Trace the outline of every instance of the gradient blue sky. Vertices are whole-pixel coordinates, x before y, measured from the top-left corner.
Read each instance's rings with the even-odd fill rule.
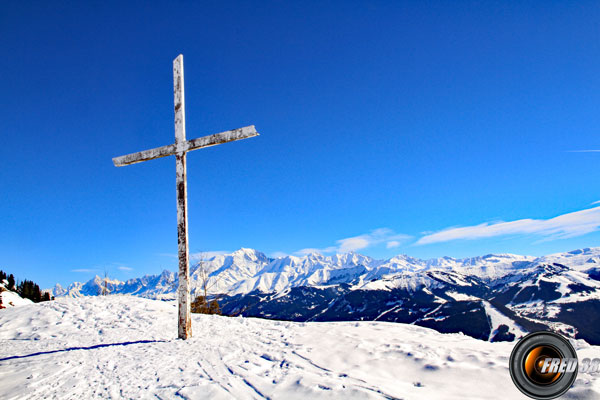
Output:
[[[499,252],[539,255],[600,244],[600,165],[600,2],[368,1],[56,2],[5,1],[0,12],[0,268],[48,286],[86,280],[107,269],[110,275],[122,279],[176,268],[175,166],[172,157],[116,169],[111,157],[173,143],[172,60],[181,52],[185,60],[187,135],[192,138],[253,124],[262,136],[188,154],[190,251],[232,251],[243,246],[259,249],[269,255],[299,254],[307,247],[327,252],[354,250],[380,259],[401,253],[423,258],[442,256],[464,257]]]

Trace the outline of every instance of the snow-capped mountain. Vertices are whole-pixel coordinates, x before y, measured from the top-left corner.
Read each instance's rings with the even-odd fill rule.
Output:
[[[202,281],[202,269],[210,274],[209,284],[211,293],[243,294],[258,291],[265,293],[278,292],[301,286],[314,286],[344,283],[352,284],[355,289],[366,288],[380,289],[369,284],[375,280],[394,281],[399,285],[416,287],[423,283],[420,274],[425,271],[454,271],[461,274],[476,276],[487,281],[499,278],[530,264],[535,261],[534,257],[503,254],[464,259],[455,259],[448,257],[429,260],[422,260],[402,255],[386,260],[377,260],[355,253],[340,254],[329,256],[313,253],[302,257],[288,256],[273,259],[256,250],[243,248],[230,254],[218,255],[205,260],[201,265],[191,265],[191,280],[192,290],[200,288]],[[165,270],[159,275],[150,275],[125,281],[108,280],[109,293],[133,294],[153,298],[174,296],[177,284],[175,273]],[[97,276],[86,283],[75,282],[66,288],[56,285],[52,292],[56,296],[76,297],[101,294],[103,278]]]
[[[378,260],[355,253],[326,256],[314,253],[301,257],[289,256],[272,259],[257,250],[243,248],[230,254],[215,256],[191,267],[192,294],[199,294],[206,274],[209,293],[219,297],[224,313],[299,321],[376,320],[409,323],[433,328],[442,332],[460,332],[485,340],[514,340],[529,331],[548,328],[595,343],[600,343],[600,335],[595,327],[600,321],[600,248],[590,248],[540,257],[500,254],[461,259],[447,257],[423,260],[401,255],[385,260]],[[110,280],[105,284],[110,293],[130,294],[150,298],[174,299],[177,285],[176,274],[168,270],[159,275],[151,275],[126,281]],[[97,277],[85,283],[74,283],[65,289],[57,285],[53,291],[54,295],[74,297],[96,295],[102,292],[103,278]]]

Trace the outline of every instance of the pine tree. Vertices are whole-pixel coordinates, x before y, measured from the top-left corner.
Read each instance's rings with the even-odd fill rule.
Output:
[[[15,286],[15,279],[13,275],[14,274],[10,274],[7,278],[8,282],[8,288],[6,289],[13,290],[14,290]]]
[[[50,296],[50,293],[43,293],[40,288],[39,285],[30,280],[24,280],[19,282],[15,282],[15,278],[13,274],[7,276],[5,272],[0,270],[0,280],[5,279],[8,281],[8,285],[5,289],[15,291],[23,298],[29,299],[36,303],[43,301],[53,300],[54,298]]]
[[[33,284],[32,291],[32,295],[33,299],[32,300],[36,303],[40,302],[42,298],[42,294],[38,284]]]
[[[43,296],[39,286],[32,281],[28,280],[24,280],[17,285],[17,291],[21,297],[29,299],[34,302],[37,303],[41,301]]]

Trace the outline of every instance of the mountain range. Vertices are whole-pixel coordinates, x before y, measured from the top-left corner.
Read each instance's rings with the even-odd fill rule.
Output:
[[[463,259],[447,257],[425,260],[399,255],[386,260],[377,260],[354,252],[329,256],[313,253],[301,257],[291,256],[271,258],[256,250],[243,248],[230,254],[217,255],[192,265],[190,277],[193,296],[201,294],[205,275],[209,294],[217,298],[224,314],[297,321],[340,321],[373,320],[413,324],[432,328],[442,332],[460,332],[479,339],[494,341],[512,341],[531,331],[549,329],[595,344],[600,344],[600,264],[600,246],[540,257],[505,254],[495,254]],[[110,294],[127,294],[156,299],[175,300],[177,284],[176,273],[166,270],[158,275],[150,275],[125,281],[107,280],[106,285]],[[86,283],[75,282],[66,288],[57,285],[51,290],[54,296],[81,297],[101,294],[104,279],[97,276]]]

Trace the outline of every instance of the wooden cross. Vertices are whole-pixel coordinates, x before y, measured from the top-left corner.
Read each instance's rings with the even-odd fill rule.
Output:
[[[175,155],[176,161],[177,224],[178,236],[179,275],[178,298],[178,336],[182,339],[186,339],[192,336],[190,308],[189,263],[187,213],[187,190],[186,167],[186,153],[193,150],[212,146],[224,143],[252,137],[259,135],[253,125],[186,141],[185,126],[183,56],[179,55],[173,62],[174,96],[175,128],[175,143],[173,144],[122,156],[113,158],[114,165],[118,167],[167,156]]]

